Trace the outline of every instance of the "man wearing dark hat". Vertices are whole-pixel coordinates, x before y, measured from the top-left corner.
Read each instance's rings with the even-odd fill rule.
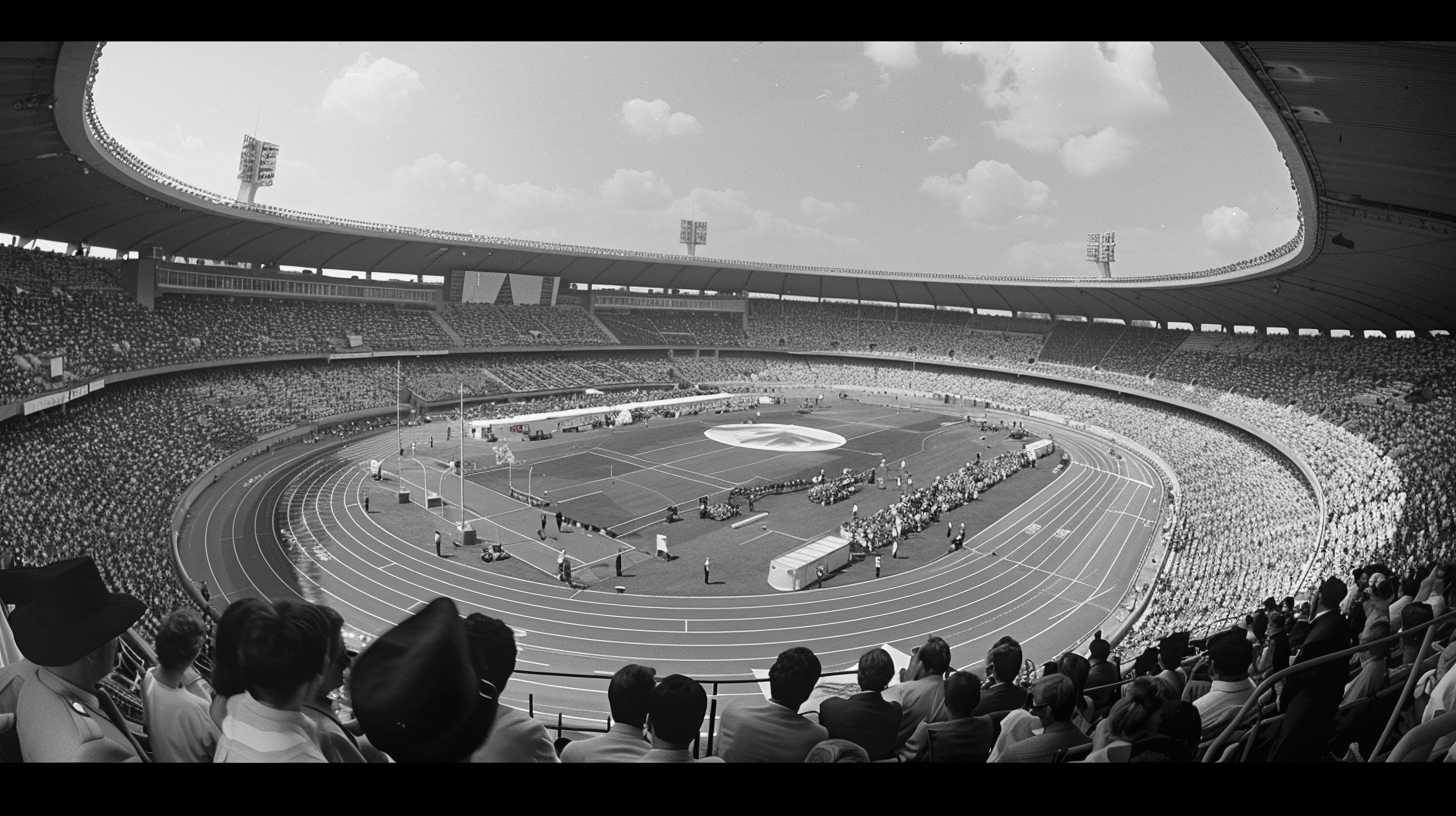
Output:
[[[1332,660],[1316,668],[1290,675],[1286,680],[1279,707],[1287,714],[1271,760],[1289,762],[1317,762],[1327,751],[1329,741],[1333,733],[1334,719],[1346,682],[1347,661]],[[1346,623],[1337,610],[1347,594],[1347,586],[1338,577],[1329,577],[1318,589],[1316,612],[1307,636],[1294,661],[1296,665],[1348,648],[1351,640]]]
[[[1253,648],[1241,629],[1236,628],[1222,632],[1210,639],[1208,646],[1213,678],[1209,691],[1192,702],[1201,716],[1203,739],[1210,739],[1218,734],[1239,711],[1253,691],[1253,685],[1249,678],[1249,668],[1253,658]]]
[[[19,650],[33,666],[25,670],[16,704],[16,727],[20,750],[25,762],[147,762],[148,756],[132,738],[120,712],[98,684],[113,670],[119,649],[119,636],[140,618],[147,607],[131,595],[108,592],[92,558],[84,557],[58,562],[31,572],[29,596],[9,617]]]
[[[477,676],[466,637],[465,626],[453,601],[442,596],[376,639],[356,660],[350,673],[349,690],[353,711],[371,744],[401,762],[464,762],[490,731],[497,707],[495,687]]]

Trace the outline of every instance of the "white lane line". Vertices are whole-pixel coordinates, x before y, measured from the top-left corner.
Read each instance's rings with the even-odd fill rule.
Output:
[[[1125,479],[1148,488],[1152,488],[1155,486],[1132,477],[1089,465],[1075,460],[1073,464],[1089,469],[1105,473],[1121,479]]]

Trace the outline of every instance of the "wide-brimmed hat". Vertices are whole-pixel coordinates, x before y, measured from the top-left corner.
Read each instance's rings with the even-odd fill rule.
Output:
[[[146,604],[129,594],[109,592],[92,558],[82,557],[60,561],[43,567],[6,571],[10,576],[0,583],[13,597],[5,598],[18,604],[8,619],[18,647],[27,659],[41,666],[56,667],[68,665],[91,653],[124,632],[138,620],[146,610]]]
[[[353,710],[371,743],[399,761],[451,761],[463,759],[483,743],[493,723],[497,707],[497,689],[477,675],[472,664],[463,622],[453,601],[442,596],[376,639],[356,660],[350,676],[350,697]]]

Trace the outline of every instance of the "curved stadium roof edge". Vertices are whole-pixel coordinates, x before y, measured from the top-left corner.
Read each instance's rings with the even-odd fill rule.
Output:
[[[1110,318],[1326,329],[1449,329],[1449,304],[1456,302],[1452,239],[1456,232],[1456,124],[1446,99],[1456,80],[1456,47],[1430,44],[1332,43],[1205,43],[1206,48],[1254,107],[1287,161],[1304,217],[1301,233],[1278,252],[1225,269],[1154,279],[1005,279],[828,269],[547,244],[342,220],[270,207],[241,205],[148,167],[106,133],[89,98],[102,44],[91,42],[0,44],[0,128],[0,232],[141,251],[159,245],[169,254],[269,263],[415,274],[442,274],[455,268],[553,275],[572,283],[720,290],[957,306]]]

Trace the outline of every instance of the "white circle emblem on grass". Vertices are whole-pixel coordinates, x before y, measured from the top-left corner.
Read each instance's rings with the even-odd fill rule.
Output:
[[[745,448],[783,452],[811,452],[835,449],[845,444],[847,440],[840,435],[829,431],[801,426],[765,423],[761,424],[733,424],[721,425],[704,431],[705,436],[723,444]]]

